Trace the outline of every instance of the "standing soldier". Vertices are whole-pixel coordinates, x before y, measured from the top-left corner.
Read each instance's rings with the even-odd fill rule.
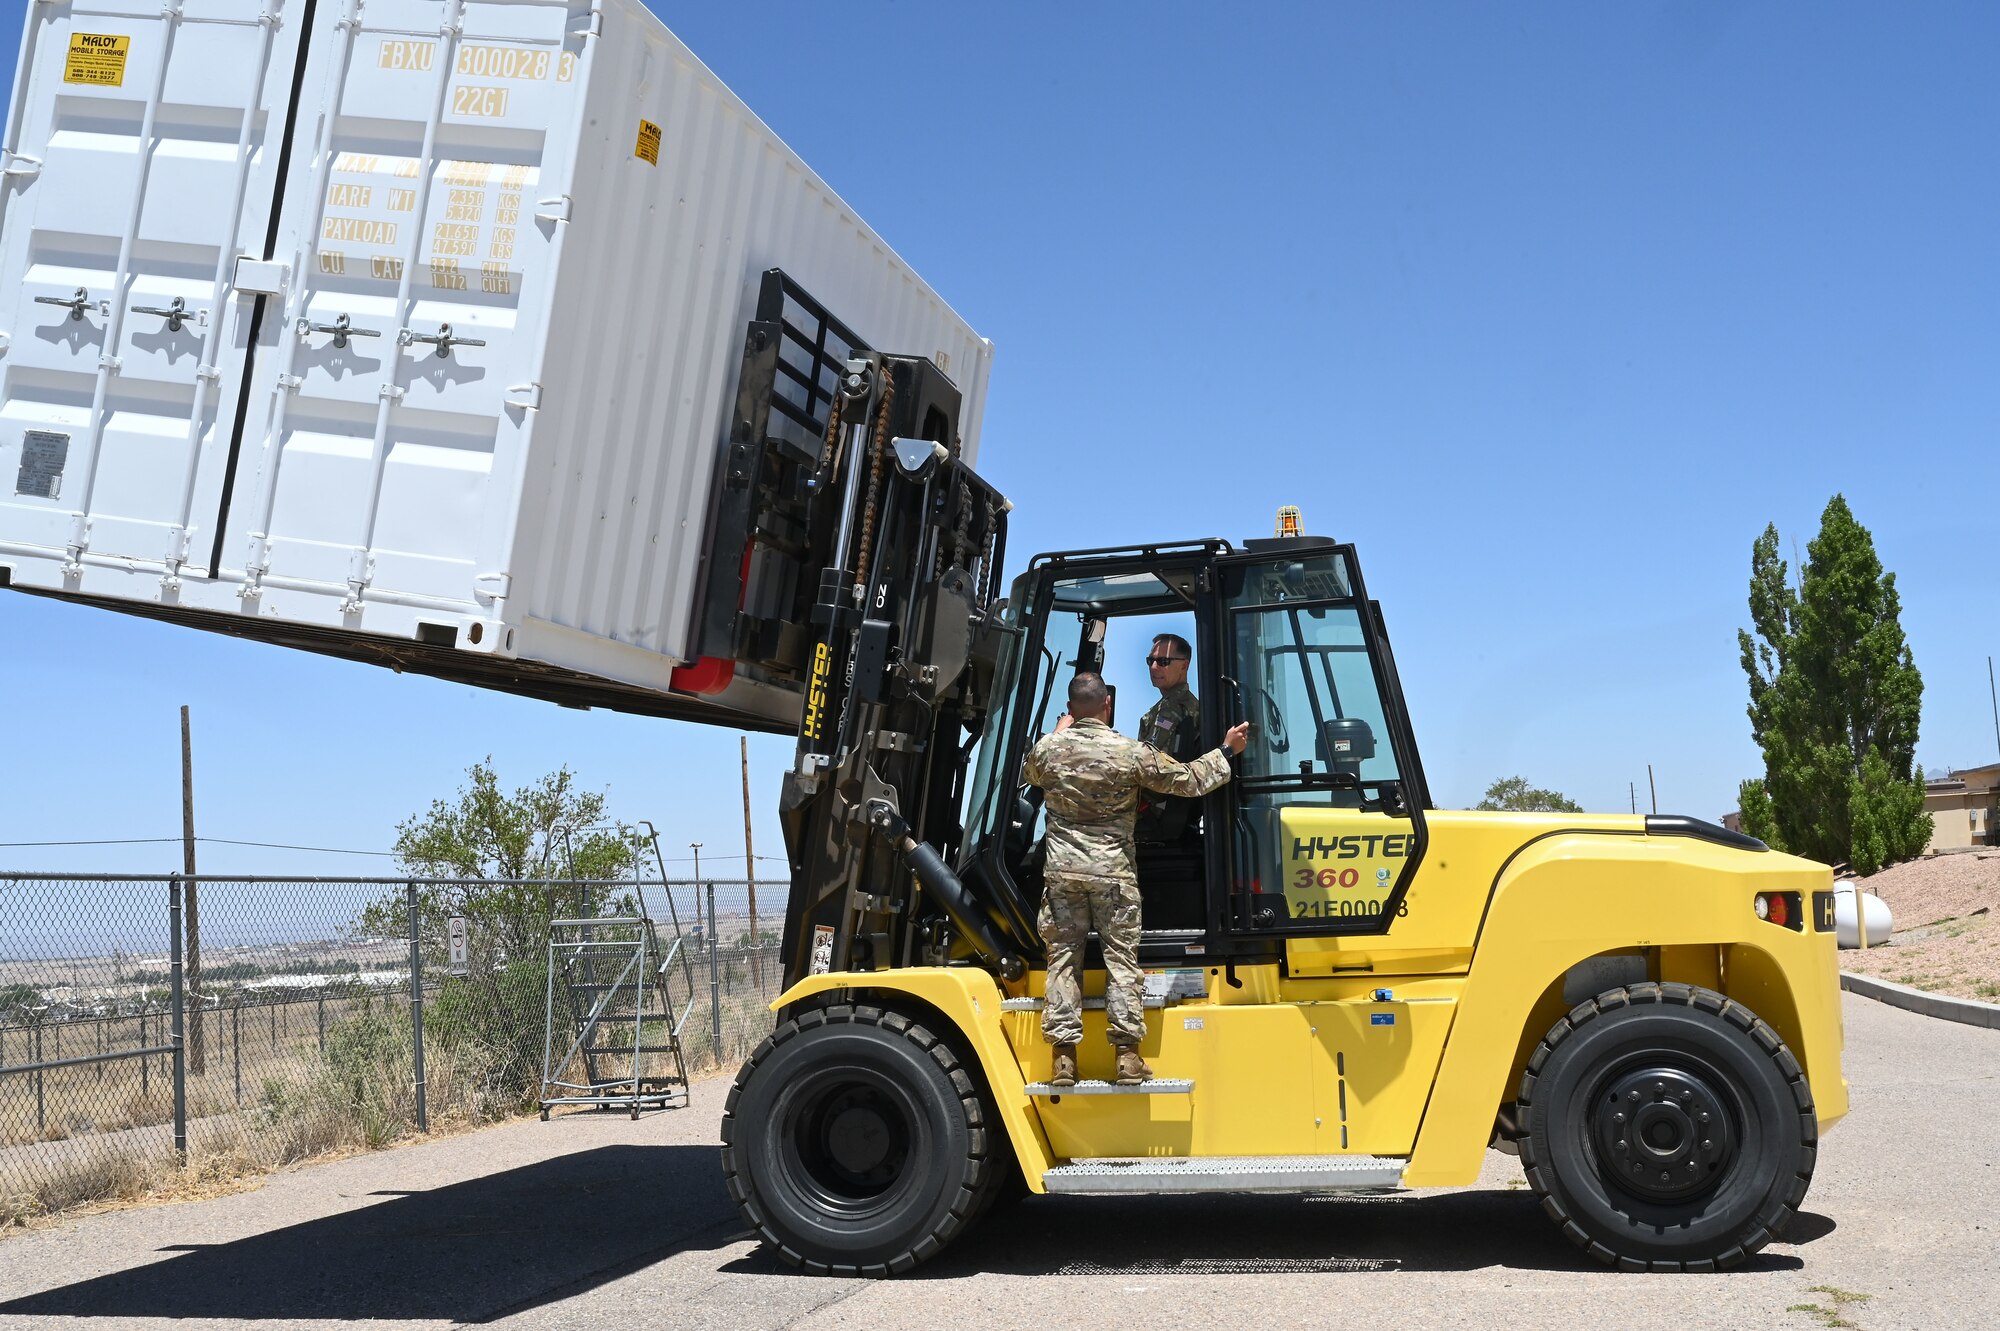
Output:
[[[1185,764],[1200,753],[1198,700],[1187,684],[1192,652],[1191,645],[1179,635],[1168,633],[1155,637],[1147,662],[1151,683],[1162,695],[1142,717],[1136,733],[1138,740]],[[1142,796],[1135,826],[1135,841],[1151,845],[1168,845],[1180,843],[1191,828],[1198,808],[1193,800],[1171,796],[1155,796],[1149,799]]]
[[[1049,951],[1042,1025],[1044,1038],[1053,1045],[1051,1085],[1073,1085],[1077,1077],[1076,1046],[1082,1035],[1081,969],[1086,933],[1096,928],[1107,968],[1107,1035],[1117,1051],[1115,1080],[1122,1085],[1140,1084],[1151,1075],[1137,1048],[1144,1038],[1143,975],[1137,960],[1142,916],[1133,845],[1133,826],[1140,790],[1197,798],[1225,784],[1230,776],[1227,753],[1244,751],[1249,724],[1230,729],[1223,745],[1187,764],[1114,732],[1105,722],[1109,694],[1100,675],[1079,672],[1068,685],[1069,713],[1030,751],[1024,765],[1025,781],[1045,791],[1047,812],[1045,888],[1038,926]]]

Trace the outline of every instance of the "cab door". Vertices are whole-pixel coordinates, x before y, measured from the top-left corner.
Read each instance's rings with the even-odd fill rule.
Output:
[[[1387,933],[1406,910],[1408,894],[1427,845],[1424,784],[1379,614],[1366,595],[1351,547],[1297,537],[1268,543],[1246,556],[1218,561],[1224,654],[1223,695],[1232,719],[1253,724],[1234,789],[1231,889],[1234,924],[1240,931],[1302,939]]]

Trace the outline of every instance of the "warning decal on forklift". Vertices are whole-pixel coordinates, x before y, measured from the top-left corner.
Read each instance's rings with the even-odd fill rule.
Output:
[[[639,125],[635,155],[653,165],[657,166],[662,138],[661,127],[647,120],[641,119]]]
[[[131,40],[129,36],[72,32],[67,55],[64,78],[65,83],[110,87],[121,87]]]
[[[813,948],[809,970],[810,974],[825,974],[831,970],[835,931],[834,926],[820,925],[815,927]]]

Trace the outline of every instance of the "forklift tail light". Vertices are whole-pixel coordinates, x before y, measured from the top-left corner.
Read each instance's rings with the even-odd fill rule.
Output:
[[[1804,924],[1802,903],[1798,893],[1761,893],[1756,895],[1753,905],[1757,917],[1772,924],[1800,931]]]

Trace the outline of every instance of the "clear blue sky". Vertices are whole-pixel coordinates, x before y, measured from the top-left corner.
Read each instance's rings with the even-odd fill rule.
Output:
[[[1654,764],[1661,809],[1712,817],[1734,807],[1737,781],[1759,772],[1737,657],[1751,543],[1768,521],[1804,547],[1829,496],[1843,491],[1897,578],[1925,696],[1920,762],[1964,766],[1996,759],[1985,658],[1997,652],[1994,436],[2000,369],[2000,7],[1702,3],[1185,5],[665,4],[667,22],[997,347],[982,465],[1018,502],[1014,567],[1032,550],[1160,537],[1266,535],[1278,504],[1302,505],[1311,530],[1356,541],[1396,641],[1417,735],[1439,803],[1469,806],[1493,778],[1519,773],[1601,810],[1624,810]],[[512,783],[567,762],[625,818],[652,818],[673,842],[741,854],[735,734],[612,714],[578,712],[14,595],[0,595],[0,842],[176,834],[178,704],[195,708],[200,831],[212,836],[372,849],[486,753]],[[173,847],[0,850],[13,867],[170,869]],[[388,861],[208,846],[213,871],[385,872]],[[759,851],[779,853],[774,797],[787,742],[752,740]],[[3,0],[6,31],[20,31],[21,0]]]

